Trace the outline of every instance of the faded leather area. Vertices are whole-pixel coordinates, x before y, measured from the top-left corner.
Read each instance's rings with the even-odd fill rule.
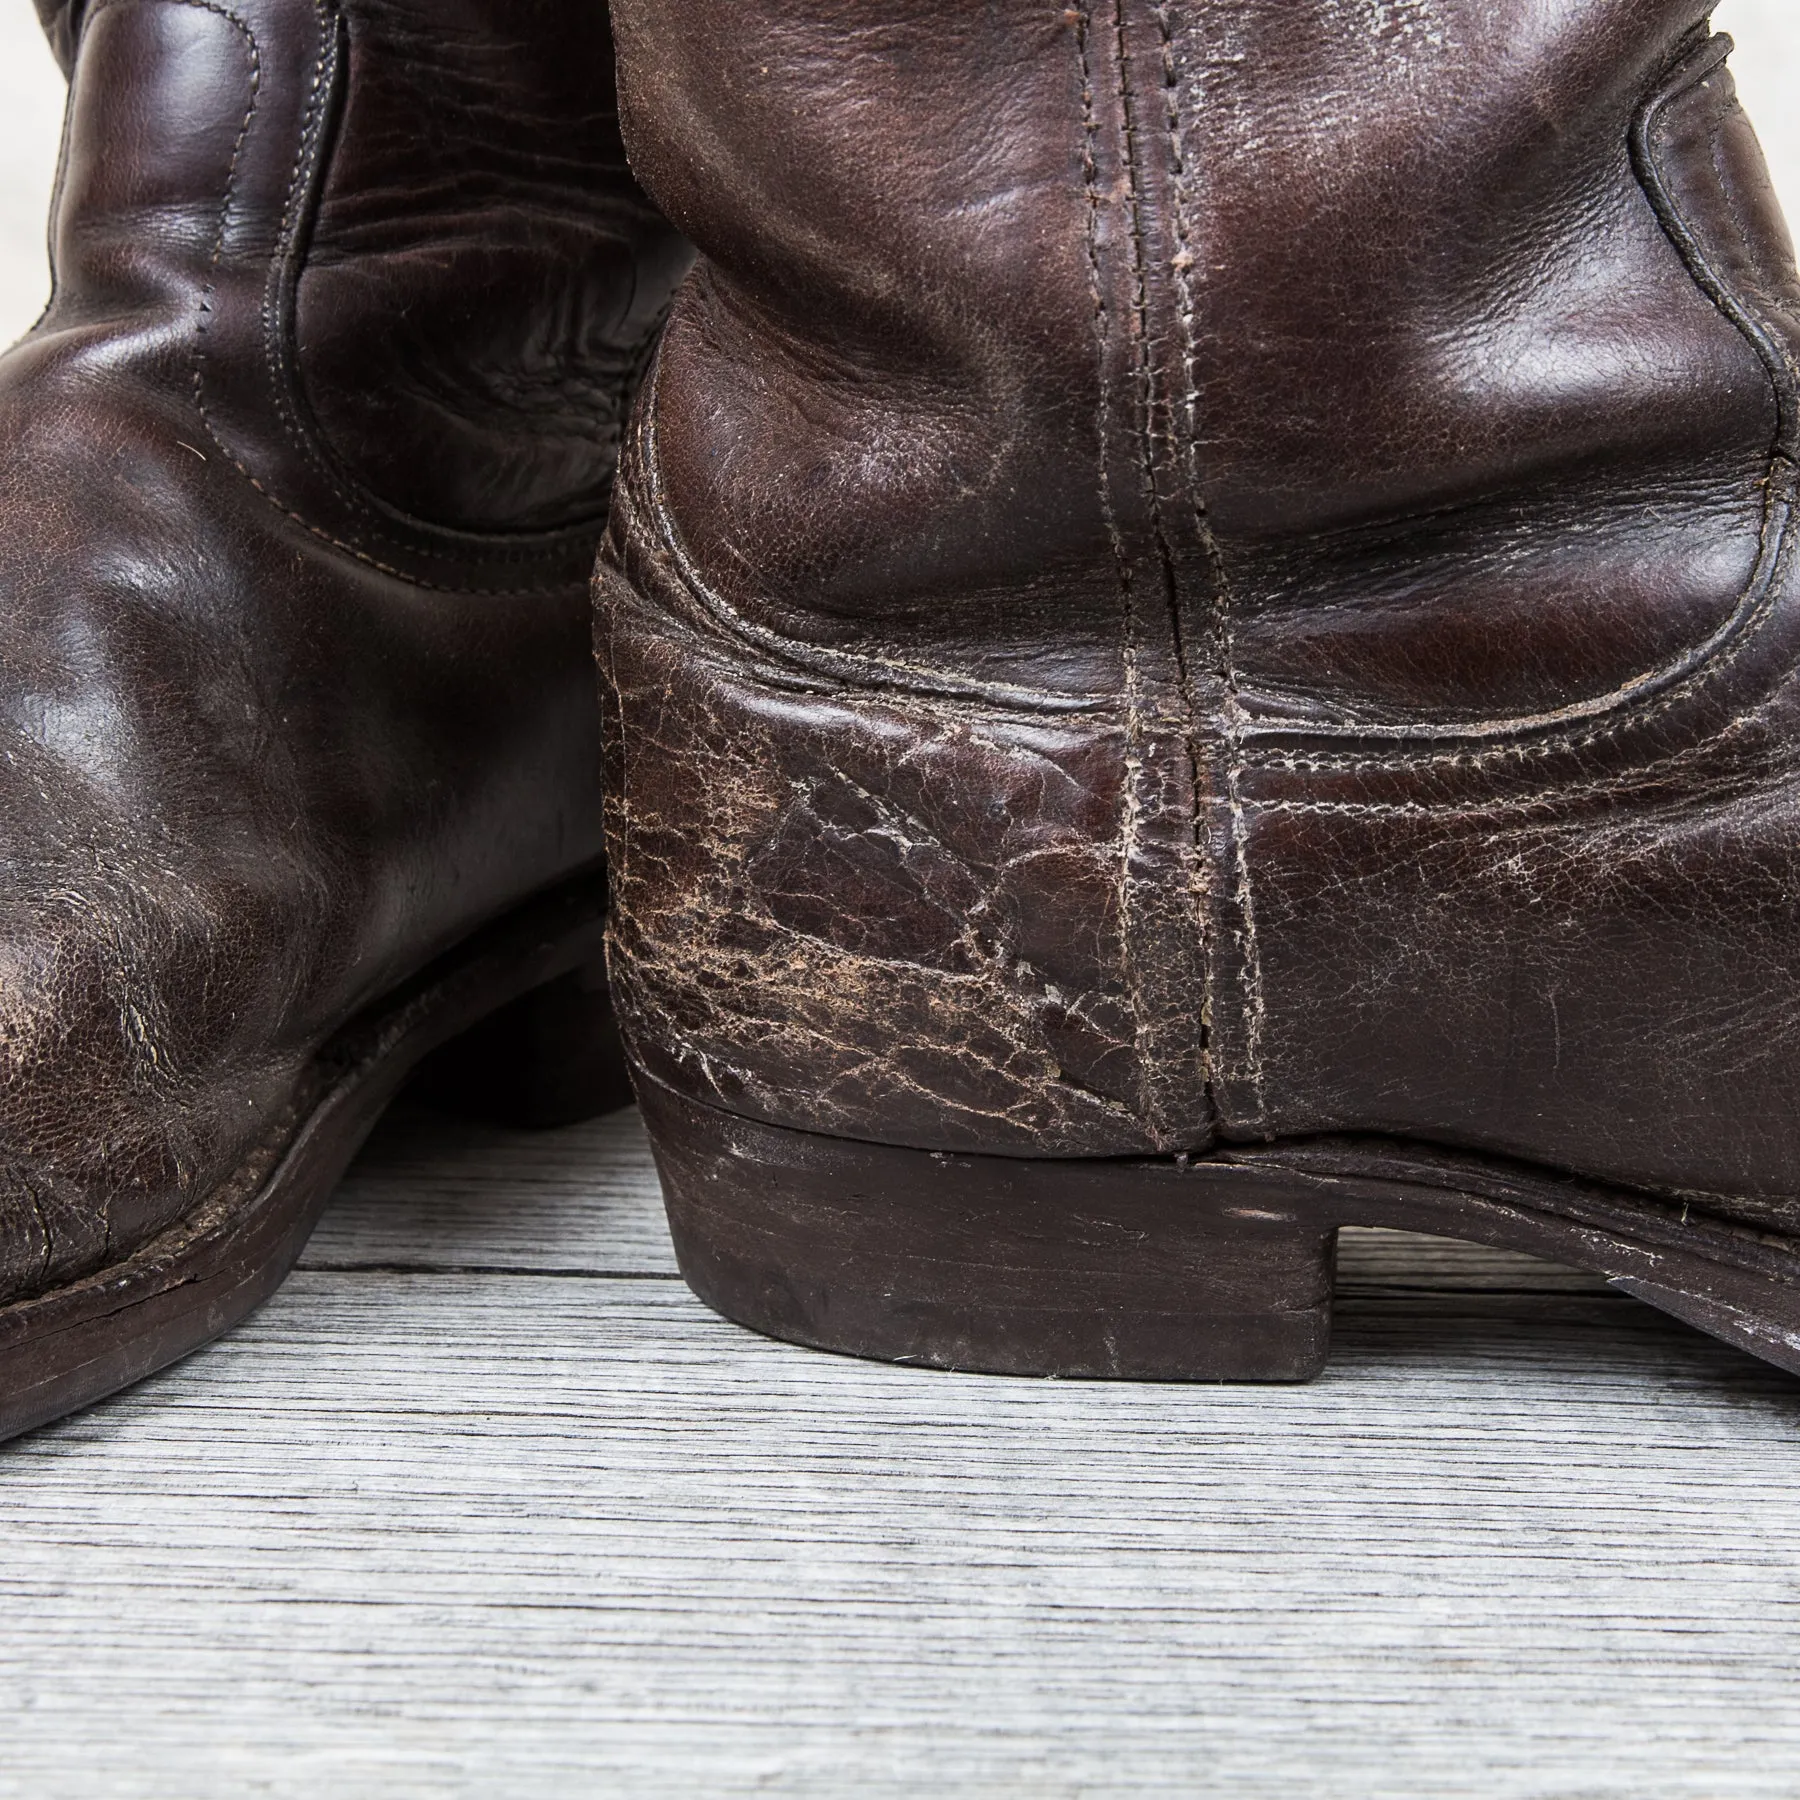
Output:
[[[183,1217],[218,1185],[239,1175],[259,1142],[278,1149],[303,1082],[294,1046],[271,1044],[253,1024],[283,1002],[292,971],[269,968],[254,948],[261,933],[294,929],[265,875],[251,868],[221,869],[204,885],[140,855],[109,852],[78,887],[15,894],[0,917],[0,1229],[0,1304],[92,1273]]]
[[[1351,1129],[1498,1153],[1675,1197],[1732,1217],[1800,1229],[1800,1146],[1793,1101],[1800,1073],[1800,700],[1790,663],[1800,642],[1791,562],[1765,640],[1732,671],[1744,690],[1688,695],[1679,721],[1666,711],[1616,731],[1593,727],[1568,741],[1412,769],[1327,770],[1274,760],[1244,776],[1247,845],[1257,884],[1253,976],[1266,1023],[1249,1045],[1242,1080],[1262,1106],[1262,1133],[1282,1140]]]
[[[1156,1112],[1162,1073],[1143,1053],[1141,979],[1131,964],[1126,730],[1113,710],[1057,718],[944,698],[803,683],[692,622],[655,544],[639,537],[629,498],[615,507],[614,554],[626,573],[601,568],[598,645],[607,692],[609,859],[614,901],[610,966],[620,1024],[642,1067],[685,1094],[774,1122],[937,1149],[1095,1156],[1196,1147],[1192,1118],[1173,1126]]]

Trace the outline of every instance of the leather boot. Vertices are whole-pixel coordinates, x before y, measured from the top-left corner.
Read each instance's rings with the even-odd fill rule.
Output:
[[[618,0],[625,133],[645,186],[702,249],[639,403],[605,554],[598,637],[609,686],[614,985],[689,1279],[721,1311],[777,1336],[911,1362],[1066,1375],[1297,1379],[1325,1357],[1336,1227],[1381,1224],[1511,1246],[1583,1266],[1723,1337],[1800,1370],[1800,602],[1793,551],[1800,285],[1761,157],[1699,0],[1073,0],[908,0],[869,20],[827,0],[769,0],[703,16],[670,0]]]
[[[605,8],[580,0],[96,0],[46,11],[73,85],[52,230],[55,293],[43,320],[0,364],[0,696],[0,1434],[25,1428],[138,1377],[221,1331],[280,1280],[350,1153],[399,1082],[431,1049],[511,1007],[442,1079],[567,1114],[610,1103],[598,965],[604,907],[587,583],[630,391],[689,252],[628,178],[619,144]]]

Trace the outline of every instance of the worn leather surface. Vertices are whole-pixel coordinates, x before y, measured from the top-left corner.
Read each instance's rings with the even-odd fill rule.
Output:
[[[636,168],[704,258],[681,296],[629,445],[600,583],[600,649],[611,674],[615,972],[639,1060],[681,1091],[788,1125],[930,1147],[1087,1156],[1363,1132],[1509,1155],[1753,1219],[1800,1224],[1800,811],[1792,509],[1800,282],[1764,167],[1698,0],[1110,1],[1065,5],[746,6],[723,22],[654,0],[620,0],[622,107]]]
[[[329,0],[95,0],[47,21],[73,72],[66,151],[53,218],[54,297],[43,320],[0,366],[0,1300],[56,1285],[117,1257],[247,1170],[294,1106],[301,1069],[333,1028],[475,928],[602,854],[584,588],[627,389],[685,252],[623,170],[599,8],[464,0],[439,8],[429,55],[415,7]]]

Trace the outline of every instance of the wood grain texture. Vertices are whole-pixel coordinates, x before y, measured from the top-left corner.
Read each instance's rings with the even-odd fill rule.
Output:
[[[673,1275],[642,1138],[631,1116],[540,1138],[481,1132],[412,1114],[383,1128],[284,1293],[231,1339],[131,1394],[0,1453],[0,1797],[732,1794],[1789,1796],[1800,1752],[1800,1385],[1574,1275],[1513,1257],[1379,1233],[1348,1239],[1336,1355],[1326,1379],[1304,1390],[1139,1388],[934,1375],[820,1356],[754,1338],[704,1313]]]

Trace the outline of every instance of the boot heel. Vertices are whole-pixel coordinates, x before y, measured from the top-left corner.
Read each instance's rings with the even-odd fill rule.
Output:
[[[966,1370],[1043,1376],[1211,1381],[1298,1381],[1318,1374],[1328,1349],[1336,1235],[1283,1198],[1277,1178],[1247,1168],[1152,1161],[1053,1161],[945,1154],[861,1143],[757,1123],[690,1102],[640,1074],[639,1086],[681,1269],[696,1293],[719,1313],[771,1336],[859,1356]]]
[[[424,1059],[412,1083],[415,1096],[441,1111],[523,1129],[546,1129],[576,1123],[631,1104],[630,1078],[610,1006],[604,964],[596,963],[560,977],[506,1005]]]

